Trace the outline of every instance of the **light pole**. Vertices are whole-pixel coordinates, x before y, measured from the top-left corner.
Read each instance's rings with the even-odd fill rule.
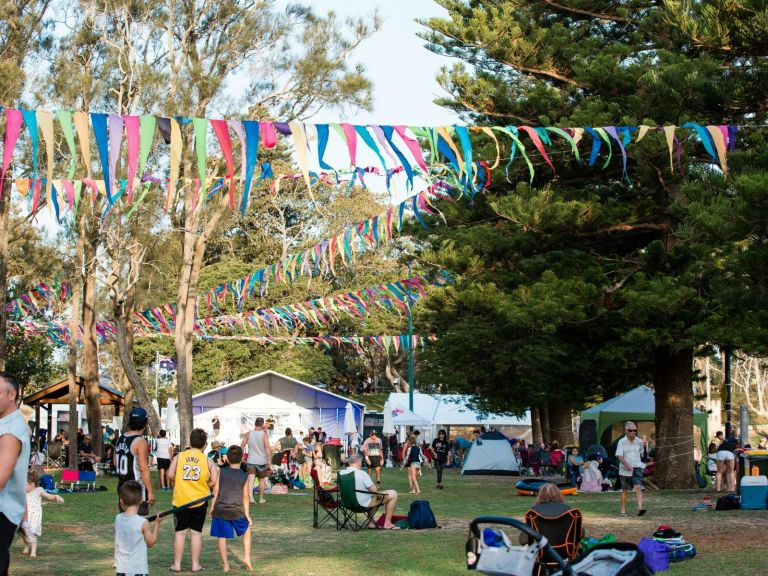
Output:
[[[410,282],[407,283],[408,307],[408,371],[409,393],[409,410],[413,411],[414,407],[414,387],[413,374],[414,370],[413,355],[413,334],[412,303]],[[409,259],[408,264],[408,278],[410,281],[411,273],[411,262]]]

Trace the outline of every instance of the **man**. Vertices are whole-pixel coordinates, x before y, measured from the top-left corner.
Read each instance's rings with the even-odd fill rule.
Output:
[[[321,443],[323,444],[327,443],[327,435],[325,431],[323,431],[322,427],[318,427],[315,433],[316,435],[316,441]]]
[[[442,480],[443,470],[447,463],[449,448],[449,443],[447,438],[447,434],[445,430],[440,430],[437,437],[433,441],[430,450],[432,454],[437,472],[437,489],[443,489]]]
[[[620,464],[619,475],[622,490],[621,497],[621,515],[625,516],[627,512],[626,507],[628,493],[634,489],[636,496],[639,516],[645,515],[646,511],[643,506],[643,471],[645,467],[642,458],[644,446],[642,440],[637,438],[637,427],[635,423],[628,420],[625,424],[625,436],[620,439],[617,445],[616,454]]]
[[[149,469],[149,446],[143,435],[146,429],[148,421],[148,415],[146,410],[140,407],[134,407],[128,416],[127,429],[118,439],[114,451],[114,465],[119,479],[118,484],[118,492],[121,485],[130,480],[136,480],[143,488],[145,498],[139,509],[139,513],[144,516],[148,515],[150,506],[155,504],[155,497],[151,481]]]
[[[293,437],[291,428],[285,428],[285,435],[279,439],[275,444],[275,449],[283,453],[291,450],[295,447],[297,443],[297,439]]]
[[[190,507],[186,507],[190,503],[213,494],[214,498],[218,492],[219,468],[203,451],[207,445],[208,435],[203,429],[197,428],[190,433],[190,448],[178,454],[172,462],[167,474],[169,482],[174,483],[172,506],[185,508],[174,512],[175,537],[174,542],[174,564],[168,569],[172,572],[181,572],[181,563],[185,547],[186,535],[190,533],[192,572],[200,572],[203,567],[199,564],[202,545],[202,533],[208,506],[208,501]]]
[[[375,470],[376,476],[376,483],[377,487],[380,487],[381,471],[383,448],[381,440],[378,438],[376,430],[372,430],[368,438],[364,442],[362,447],[368,471],[368,475],[370,475],[372,469]]]
[[[81,459],[90,463],[91,467],[100,459],[94,455],[92,445],[92,437],[88,434],[86,434],[83,439],[78,446],[78,454]]]
[[[352,454],[348,460],[348,468],[340,472],[340,474],[354,474],[356,494],[358,502],[361,506],[368,507],[376,504],[383,503],[385,507],[385,519],[383,528],[388,530],[400,528],[392,523],[392,517],[395,510],[398,497],[397,491],[392,490],[380,491],[366,472],[362,471],[362,456],[359,454]]]
[[[22,520],[26,505],[25,496],[28,464],[30,456],[30,445],[28,427],[17,406],[19,386],[14,377],[5,372],[0,372],[0,576],[7,576],[10,560],[10,547],[15,533]]]
[[[267,478],[271,472],[270,462],[271,450],[268,434],[264,427],[264,419],[261,417],[256,417],[254,424],[254,430],[248,432],[244,437],[241,443],[241,448],[245,449],[247,445],[247,462],[248,484],[250,492],[250,502],[254,503],[252,490],[253,486],[254,477],[258,475],[259,481],[259,503],[262,504],[266,503],[265,494],[267,483]]]
[[[219,417],[215,414],[212,419],[213,440],[217,440],[218,438],[220,433],[220,429],[221,425]]]

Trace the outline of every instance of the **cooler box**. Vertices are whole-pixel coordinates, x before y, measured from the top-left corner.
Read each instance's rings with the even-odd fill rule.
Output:
[[[762,476],[744,476],[741,480],[741,509],[763,510],[767,508],[768,492],[768,476],[760,475]]]

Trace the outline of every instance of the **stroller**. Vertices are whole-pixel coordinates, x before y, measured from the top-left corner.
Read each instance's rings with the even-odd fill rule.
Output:
[[[491,516],[483,516],[474,519],[470,524],[469,536],[466,547],[468,569],[492,576],[534,576],[538,575],[565,576],[649,576],[654,573],[644,563],[642,551],[635,545],[630,543],[610,543],[600,544],[569,562],[565,561],[550,545],[545,537],[526,524],[511,518]],[[512,527],[530,537],[533,544],[522,546],[512,544],[509,537],[502,531],[487,528],[481,532],[480,524],[498,524]],[[555,572],[550,572],[548,566],[536,563],[543,552],[556,565]]]

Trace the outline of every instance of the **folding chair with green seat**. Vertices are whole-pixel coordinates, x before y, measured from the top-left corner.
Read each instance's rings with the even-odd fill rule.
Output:
[[[341,528],[350,528],[355,531],[368,528],[372,524],[377,527],[374,517],[379,508],[383,505],[380,499],[376,499],[377,503],[369,506],[362,506],[359,502],[357,496],[357,492],[373,496],[373,494],[367,491],[362,491],[356,490],[355,480],[355,476],[353,472],[343,473],[339,472],[337,475],[337,486],[339,490],[340,508],[343,518],[341,524]]]
[[[583,518],[580,509],[571,509],[557,517],[546,517],[533,510],[528,510],[525,516],[525,521],[532,529],[546,537],[550,545],[565,561],[572,561],[578,553],[581,539],[583,535]],[[557,569],[557,562],[546,554],[546,550],[542,550],[537,565],[537,575],[541,576]]]
[[[337,530],[341,529],[342,525],[339,514],[340,507],[339,492],[339,488],[335,487],[326,489],[322,487],[318,477],[317,470],[313,469],[310,474],[313,481],[313,528],[318,528],[330,519],[334,522]],[[325,513],[320,519],[320,509]]]

